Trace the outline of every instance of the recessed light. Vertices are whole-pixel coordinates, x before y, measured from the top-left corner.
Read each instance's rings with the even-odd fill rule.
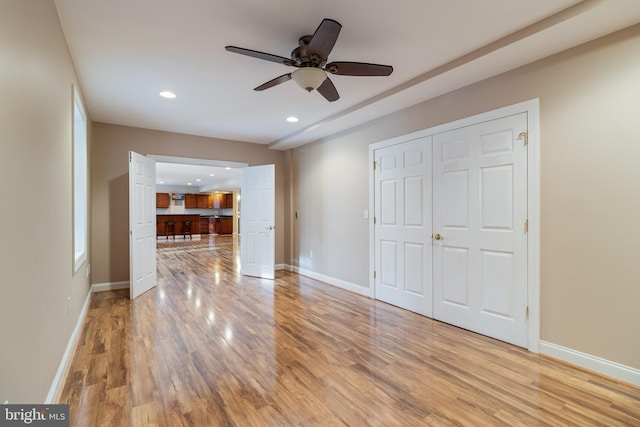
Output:
[[[188,182],[187,185],[189,186],[194,185],[190,182]]]
[[[159,184],[164,184],[164,181],[160,181]]]
[[[161,91],[159,94],[161,97],[169,99],[173,99],[176,98],[176,94],[172,92],[168,91]]]
[[[212,177],[216,175],[212,173],[208,175],[210,176],[211,177]]]
[[[286,121],[292,123],[298,122],[300,120],[296,117],[294,116],[291,116],[287,117]]]
[[[196,182],[201,182],[201,179],[196,179]]]
[[[231,167],[225,167],[226,170],[231,170]]]

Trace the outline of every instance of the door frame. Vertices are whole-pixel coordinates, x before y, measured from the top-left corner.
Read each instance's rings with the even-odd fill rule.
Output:
[[[527,175],[527,205],[528,227],[527,254],[527,294],[529,313],[527,329],[528,339],[527,349],[535,353],[539,353],[540,331],[540,183],[539,98],[526,101],[461,119],[444,124],[381,141],[369,145],[369,164],[374,166],[375,158],[375,151],[382,148],[433,135],[439,133],[507,116],[527,112],[528,142]],[[374,277],[375,259],[375,226],[373,220],[369,220],[369,265],[371,266],[369,274],[369,296],[375,299],[375,281]],[[369,212],[375,213],[375,169],[371,166],[369,176]]]

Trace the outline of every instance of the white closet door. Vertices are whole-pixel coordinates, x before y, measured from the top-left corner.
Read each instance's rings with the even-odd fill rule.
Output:
[[[523,138],[518,138],[519,133],[527,131],[527,113],[522,113],[438,134],[433,136],[433,171],[434,259],[433,264],[434,318],[470,330],[521,346],[527,346],[527,237],[525,226],[527,211],[527,151]]]
[[[375,193],[375,261],[376,267],[375,298],[427,316],[432,316],[432,298],[431,275],[432,268],[431,217],[431,138],[422,138],[417,140],[376,150]]]

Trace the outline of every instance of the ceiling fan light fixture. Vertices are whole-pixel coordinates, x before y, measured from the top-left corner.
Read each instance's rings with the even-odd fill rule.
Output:
[[[298,69],[291,74],[292,79],[301,87],[309,92],[318,88],[324,81],[327,77],[325,71],[319,68],[311,67],[304,67]]]

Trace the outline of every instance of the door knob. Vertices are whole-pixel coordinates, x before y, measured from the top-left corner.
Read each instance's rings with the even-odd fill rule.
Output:
[[[431,235],[434,240],[444,240],[444,236],[440,235],[442,234],[436,233]]]

